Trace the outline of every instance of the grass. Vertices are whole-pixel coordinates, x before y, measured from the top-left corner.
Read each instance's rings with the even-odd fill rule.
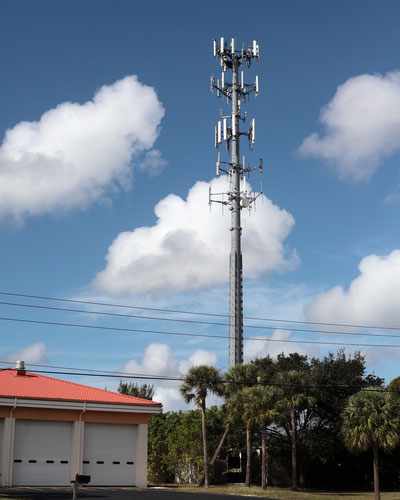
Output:
[[[288,489],[276,488],[270,488],[263,490],[258,487],[251,487],[231,485],[229,486],[211,486],[208,490],[203,488],[184,487],[186,491],[206,493],[213,493],[259,497],[269,500],[332,500],[336,499],[350,500],[373,499],[373,493],[361,492],[337,492],[305,491],[300,491],[294,492]],[[382,500],[400,500],[400,492],[386,492],[381,494]]]

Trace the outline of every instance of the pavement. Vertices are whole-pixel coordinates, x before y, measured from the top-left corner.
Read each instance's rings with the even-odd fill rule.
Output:
[[[224,499],[235,500],[243,500],[243,496],[187,492],[173,488],[150,488],[146,489],[128,488],[92,488],[88,487],[81,490],[79,495],[79,499],[119,500],[220,500]],[[9,488],[0,490],[0,500],[10,499],[19,500],[72,500],[72,494],[71,489],[61,488]],[[260,497],[246,497],[255,499]]]

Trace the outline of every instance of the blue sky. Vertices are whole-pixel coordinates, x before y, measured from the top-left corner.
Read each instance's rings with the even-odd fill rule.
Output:
[[[244,43],[258,38],[262,53],[260,64],[249,72],[252,78],[257,71],[261,79],[262,94],[248,104],[249,114],[257,116],[257,144],[252,159],[265,158],[264,193],[274,205],[261,208],[249,223],[249,234],[266,234],[266,258],[259,248],[246,263],[252,270],[246,281],[246,311],[269,317],[393,325],[400,324],[400,314],[394,298],[400,285],[398,249],[399,171],[400,131],[396,104],[400,105],[398,48],[400,40],[397,22],[400,12],[399,2],[340,1],[335,3],[270,1],[229,10],[208,0],[195,9],[192,3],[173,2],[153,4],[122,1],[51,2],[31,3],[5,0],[0,6],[0,53],[2,64],[0,87],[0,129],[1,133],[0,174],[4,188],[0,205],[0,289],[64,297],[94,297],[126,303],[180,307],[188,309],[227,312],[225,275],[218,258],[212,265],[221,270],[217,280],[202,275],[198,287],[173,283],[174,274],[184,274],[182,262],[157,263],[157,252],[145,236],[115,253],[116,260],[139,243],[153,253],[154,265],[171,269],[165,288],[149,285],[153,277],[146,270],[133,282],[111,272],[100,287],[95,277],[107,268],[107,250],[121,233],[156,224],[154,205],[172,193],[184,198],[198,180],[210,182],[214,175],[213,125],[223,104],[208,92],[209,76],[219,70],[211,54],[211,40],[218,35],[233,36]],[[30,164],[23,155],[12,175],[18,179],[22,168],[28,184],[8,186],[2,174],[10,166],[6,131],[24,122],[37,122],[43,114],[63,103],[87,104],[102,86],[111,86],[131,75],[138,76],[138,89],[153,87],[154,94],[147,108],[142,97],[133,96],[125,110],[143,119],[137,151],[125,163],[121,180],[114,134],[128,124],[118,122],[124,109],[115,114],[115,129],[108,134],[106,122],[99,142],[89,134],[84,116],[79,120],[95,152],[109,145],[112,167],[106,166],[111,180],[101,185],[100,194],[88,183],[81,193],[86,200],[74,201],[75,189],[66,190],[52,162],[35,178],[41,162]],[[3,341],[1,352],[3,359],[39,343],[34,359],[60,365],[119,370],[134,359],[135,368],[144,370],[143,353],[152,342],[170,345],[170,351],[161,350],[153,356],[170,359],[159,371],[175,371],[192,356],[226,367],[226,347],[222,341],[184,341],[158,336],[116,336],[115,340],[105,334],[2,322]],[[2,316],[86,321],[98,324],[188,330],[188,326],[139,321],[94,320],[81,315],[29,311],[1,305]],[[167,205],[163,213],[174,218],[173,230],[182,229],[185,211],[193,217],[183,225],[210,224],[201,215],[209,210],[201,188],[192,203],[178,208]],[[369,359],[369,367],[390,378],[396,374],[397,350],[377,350]],[[31,199],[30,183],[49,182],[49,189],[60,188],[59,198],[45,203],[41,195]],[[147,153],[156,150],[166,165],[156,176],[143,166]],[[91,162],[95,178],[106,155],[87,157],[76,167],[84,171]],[[270,256],[270,216],[279,227],[277,256]],[[367,263],[353,295],[346,290],[359,275],[359,262],[372,254],[380,257]],[[57,128],[58,140],[72,132],[57,113],[49,126]],[[214,230],[221,238],[208,235],[206,226],[200,236],[223,246],[223,223],[219,222]],[[25,148],[26,129],[19,128],[13,139],[19,148]],[[301,339],[286,327],[276,338]],[[313,132],[319,134],[311,147],[300,147]],[[331,112],[323,125],[319,114],[330,103]],[[318,355],[327,349],[313,350],[302,344],[301,349]],[[342,285],[342,296],[328,291]],[[216,208],[211,216],[216,219],[223,217]],[[362,338],[362,342],[377,342],[376,338]],[[45,141],[54,138],[49,131]]]

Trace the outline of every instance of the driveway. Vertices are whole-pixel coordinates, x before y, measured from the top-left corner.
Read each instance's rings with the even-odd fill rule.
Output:
[[[151,488],[143,490],[132,488],[84,488],[78,497],[82,499],[115,500],[220,500],[224,499],[235,500],[243,500],[243,496],[224,495],[186,492],[172,488]],[[0,500],[10,499],[19,500],[68,500],[72,499],[72,494],[70,489],[49,488],[13,488],[0,490]],[[261,499],[258,497],[247,497],[248,499]],[[263,500],[268,500],[265,496]]]

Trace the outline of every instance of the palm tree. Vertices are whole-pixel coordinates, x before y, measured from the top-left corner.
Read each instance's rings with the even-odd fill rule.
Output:
[[[301,411],[313,405],[315,401],[307,389],[307,372],[299,370],[290,370],[278,373],[274,380],[277,383],[282,386],[282,394],[276,405],[276,411],[280,416],[279,420],[282,425],[287,431],[291,444],[292,489],[297,491],[298,485],[297,450],[298,432],[297,432]]]
[[[246,431],[246,471],[245,482],[248,487],[251,483],[251,466],[252,432],[253,428],[256,423],[266,423],[266,420],[271,417],[273,410],[273,402],[272,404],[273,394],[271,389],[259,386],[245,387],[230,396],[227,402],[228,418],[232,421],[236,419],[240,419],[244,423]]]
[[[269,456],[266,426],[271,424],[277,418],[276,403],[281,395],[281,391],[274,387],[263,386],[261,391],[257,391],[260,398],[260,407],[255,421],[262,427],[261,434],[261,485],[262,489],[267,488],[269,481],[268,473],[269,467]]]
[[[258,371],[257,367],[253,362],[248,364],[241,364],[232,366],[226,374],[225,377],[226,382],[225,395],[228,398],[241,390],[245,387],[253,387],[259,383]]]
[[[380,500],[379,471],[379,450],[388,450],[394,448],[399,442],[399,428],[400,422],[399,418],[400,408],[400,403],[399,398],[378,388],[364,389],[349,398],[348,402],[343,412],[343,418],[342,431],[345,444],[350,450],[359,451],[372,450],[373,456],[373,466],[374,490],[375,500]]]
[[[192,367],[188,372],[180,389],[182,396],[187,403],[194,401],[197,407],[201,411],[202,427],[203,452],[204,474],[204,485],[207,489],[209,485],[208,468],[207,430],[206,421],[206,399],[208,394],[212,393],[216,395],[222,396],[223,392],[223,387],[222,378],[219,371],[215,368],[210,366],[202,365],[203,366]]]
[[[250,364],[243,364],[234,366],[226,373],[225,378],[226,381],[224,389],[224,395],[227,400],[229,397],[246,386],[254,386],[257,382],[257,367],[252,363]],[[223,433],[214,452],[210,461],[210,465],[213,465],[217,459],[230,429],[231,419],[227,418],[225,428]],[[204,477],[201,480],[202,483],[204,481]],[[226,405],[224,409],[227,409]]]

